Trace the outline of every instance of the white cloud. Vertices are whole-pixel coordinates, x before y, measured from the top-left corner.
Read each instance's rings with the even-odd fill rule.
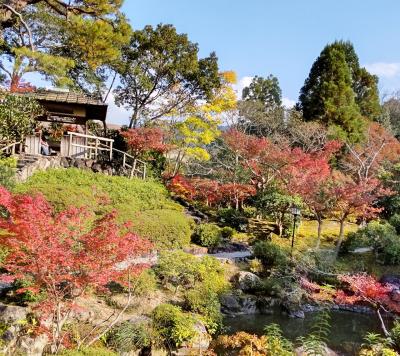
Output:
[[[237,85],[236,83],[233,87],[235,91],[238,98],[239,99],[243,98],[242,97],[242,92],[244,88],[250,85],[254,77],[249,76],[245,76],[238,80]]]
[[[283,97],[282,99],[282,103],[285,108],[289,109],[295,106],[296,102],[295,100],[290,99],[286,97]]]
[[[365,67],[369,72],[376,75],[380,77],[389,78],[391,78],[396,77],[400,75],[400,63],[396,62],[391,63],[379,62],[375,62],[377,63],[366,64]]]

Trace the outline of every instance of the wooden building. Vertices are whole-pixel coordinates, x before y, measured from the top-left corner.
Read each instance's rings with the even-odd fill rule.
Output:
[[[88,121],[99,121],[106,131],[106,118],[108,105],[101,101],[80,93],[55,91],[39,91],[37,92],[18,94],[33,98],[39,102],[44,109],[44,115],[37,117],[37,121],[45,123],[58,123],[74,125],[78,125],[82,127],[82,133],[88,135]],[[62,156],[70,155],[74,155],[74,150],[80,151],[76,145],[87,145],[87,141],[84,137],[74,136],[71,143],[71,135],[65,135],[61,140],[60,147],[51,147],[57,149]],[[25,138],[25,153],[32,154],[40,154],[41,140],[40,133]]]

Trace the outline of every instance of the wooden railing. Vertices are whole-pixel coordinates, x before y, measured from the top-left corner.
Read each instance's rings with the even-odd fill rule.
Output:
[[[79,158],[92,159],[97,160],[106,158],[112,161],[119,163],[123,169],[123,171],[127,171],[130,178],[137,177],[144,179],[146,178],[147,172],[146,162],[142,161],[123,151],[117,149],[113,147],[114,140],[106,138],[72,132],[68,132],[68,137],[64,138],[61,147],[61,151],[62,155],[70,157]]]
[[[105,152],[111,162],[113,151],[113,144],[114,140],[106,138],[88,135],[72,132],[67,132],[68,140],[67,142],[64,140],[62,144],[62,154],[71,157],[77,157],[96,160],[104,156]],[[67,148],[65,146],[66,143]]]
[[[146,178],[147,172],[146,162],[142,161],[123,151],[114,148],[113,150],[114,154],[115,155],[113,156],[118,155],[122,156],[122,167],[128,171],[129,173],[128,175],[130,178],[137,177],[144,179]]]
[[[13,155],[14,155],[18,152],[18,153],[22,153],[23,149],[23,145],[22,142],[15,142],[13,143],[5,145],[7,146],[0,147],[0,154]],[[17,149],[18,146],[18,150]]]

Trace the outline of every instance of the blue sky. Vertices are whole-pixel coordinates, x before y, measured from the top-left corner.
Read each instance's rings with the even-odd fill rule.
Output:
[[[400,89],[400,0],[250,0],[244,1],[228,0],[125,0],[123,10],[127,15],[134,29],[142,29],[146,24],[156,25],[160,23],[173,24],[179,33],[187,33],[190,40],[199,44],[201,57],[215,50],[218,56],[221,70],[234,70],[238,75],[239,83],[236,91],[241,92],[242,87],[250,82],[254,75],[266,76],[271,73],[278,77],[283,91],[284,103],[290,105],[294,103],[313,62],[326,44],[337,39],[349,40],[353,42],[361,64],[380,78],[379,87],[381,96]],[[126,124],[129,114],[122,108],[118,108],[110,101],[108,120],[115,123]]]
[[[141,28],[147,24],[170,23],[176,26],[177,30],[188,34],[190,39],[199,44],[201,55],[205,56],[212,51],[216,51],[219,57],[221,70],[236,70],[239,79],[259,75],[265,76],[271,73],[279,77],[284,97],[297,101],[299,91],[313,62],[320,52],[324,45],[337,39],[343,39],[352,41],[360,58],[361,64],[380,76],[380,84],[381,94],[400,89],[400,0],[250,0],[244,1],[230,0],[125,0],[124,9],[135,29]]]

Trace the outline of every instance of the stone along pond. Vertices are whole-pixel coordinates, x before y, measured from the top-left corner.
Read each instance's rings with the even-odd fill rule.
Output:
[[[328,338],[328,347],[335,351],[340,355],[352,356],[357,354],[358,349],[364,341],[364,338],[368,332],[381,333],[380,324],[378,318],[373,314],[360,314],[352,312],[334,310],[330,312],[330,334]],[[298,337],[305,336],[311,331],[316,313],[306,313],[305,319],[294,318],[290,318],[277,309],[270,315],[263,315],[259,314],[251,315],[227,316],[224,320],[224,324],[227,328],[227,333],[232,334],[236,332],[241,331],[262,335],[265,326],[272,323],[278,324],[281,328],[284,336],[294,342]]]

